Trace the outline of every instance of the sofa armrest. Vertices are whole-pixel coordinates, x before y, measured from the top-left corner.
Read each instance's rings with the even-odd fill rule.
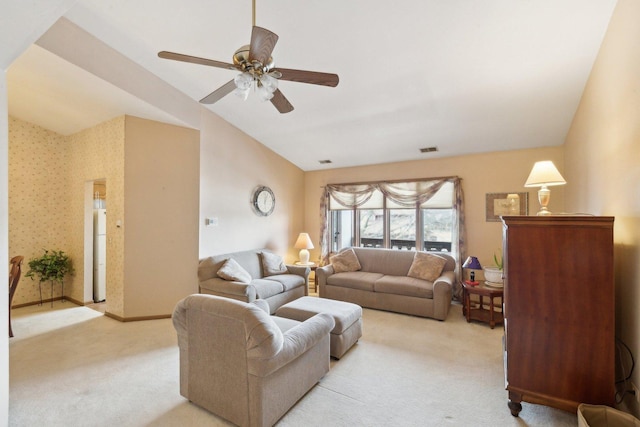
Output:
[[[434,282],[434,288],[438,283],[442,283],[452,287],[455,281],[455,272],[453,271],[443,271],[440,277],[437,278]]]
[[[257,298],[256,294],[256,290],[253,285],[241,282],[229,281],[219,278],[212,278],[207,280],[206,280],[199,283],[199,289],[200,293],[210,294],[220,296],[238,299],[248,302],[252,302]]]
[[[309,287],[309,277],[311,270],[309,267],[300,265],[285,265],[289,273],[303,277],[305,281],[305,291],[304,295],[307,296]]]
[[[434,318],[441,320],[445,320],[447,316],[450,306],[453,294],[453,285],[456,279],[455,272],[453,271],[444,271],[441,276],[434,281],[433,286]]]
[[[327,277],[333,274],[334,274],[333,266],[329,264],[325,266],[317,268],[315,274],[316,272],[316,282],[317,286],[321,288],[325,285],[326,285],[326,281]]]
[[[286,267],[289,273],[292,274],[298,275],[307,279],[309,275],[311,270],[308,266],[296,265],[286,265]]]
[[[248,370],[250,374],[261,377],[267,376],[289,363],[317,344],[324,338],[328,341],[330,331],[334,328],[335,324],[333,317],[325,313],[320,313],[312,317],[288,330],[283,333],[283,346],[276,356],[268,359],[253,359],[248,361]]]

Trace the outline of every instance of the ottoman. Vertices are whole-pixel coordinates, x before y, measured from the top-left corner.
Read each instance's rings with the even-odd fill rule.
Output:
[[[335,321],[335,326],[330,334],[330,355],[339,360],[358,340],[362,335],[362,308],[358,305],[346,302],[321,298],[305,296],[288,303],[278,308],[275,313],[275,316],[282,317],[299,321],[303,321],[319,313],[326,313],[332,316]]]

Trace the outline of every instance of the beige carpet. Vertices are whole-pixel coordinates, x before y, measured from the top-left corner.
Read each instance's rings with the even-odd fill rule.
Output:
[[[507,407],[507,395],[504,386],[501,344],[502,330],[477,323],[468,324],[462,317],[460,305],[454,305],[446,322],[372,310],[364,310],[364,337],[339,361],[333,361],[330,373],[278,422],[282,426],[577,426],[576,415],[543,406],[524,403],[520,418],[512,417]],[[25,307],[12,311],[15,338],[10,339],[10,426],[217,426],[230,424],[191,404],[178,394],[178,352],[175,333],[170,319],[121,323],[88,308],[57,301],[52,309],[49,305]]]

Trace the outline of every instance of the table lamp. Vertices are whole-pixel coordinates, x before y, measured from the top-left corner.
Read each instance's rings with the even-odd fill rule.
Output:
[[[475,270],[481,270],[482,266],[476,256],[469,256],[464,263],[462,267],[471,270],[470,275],[470,280],[465,282],[470,285],[475,286],[479,284],[475,279]]]
[[[313,249],[314,246],[308,234],[309,233],[300,233],[296,242],[294,246],[296,249],[300,249],[299,255],[300,265],[311,265],[314,263],[309,262],[309,253],[308,249]]]
[[[536,214],[539,216],[549,215],[553,214],[547,208],[550,198],[550,191],[547,186],[562,185],[566,184],[566,182],[555,166],[552,161],[546,160],[548,161],[540,161],[535,163],[524,186],[527,187],[540,187],[538,194],[538,199],[542,209]]]

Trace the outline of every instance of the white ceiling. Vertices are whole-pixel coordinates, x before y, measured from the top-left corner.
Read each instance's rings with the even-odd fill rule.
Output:
[[[563,143],[617,0],[405,0],[398,2],[370,0],[331,1],[257,0],[257,24],[281,36],[272,55],[278,67],[337,73],[341,82],[336,88],[281,81],[280,88],[296,110],[282,115],[269,103],[261,103],[253,96],[246,102],[230,94],[209,109],[304,170],[312,170],[556,145]],[[109,0],[80,0],[64,17],[196,101],[235,77],[233,71],[159,59],[156,52],[166,50],[228,62],[236,49],[250,40],[251,26],[251,0]],[[125,113],[176,124],[185,122],[35,45],[13,63],[8,72],[9,114],[67,135]],[[437,146],[438,153],[420,154],[419,148]],[[320,165],[322,159],[332,159],[332,165]]]

